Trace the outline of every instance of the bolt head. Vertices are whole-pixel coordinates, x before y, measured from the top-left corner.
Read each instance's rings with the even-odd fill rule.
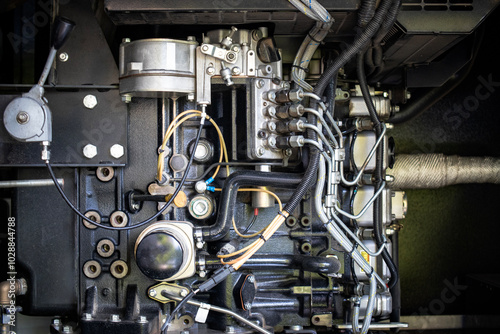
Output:
[[[261,156],[264,155],[265,151],[264,146],[263,148],[262,146],[258,148],[256,154],[257,152],[257,156]]]
[[[274,122],[268,122],[268,129],[271,131],[275,131],[276,129],[276,123]]]
[[[293,152],[292,149],[288,148],[285,150],[285,154],[288,158],[289,157],[291,156]]]
[[[83,313],[82,318],[82,320],[87,321],[92,320],[92,315],[89,313]]]
[[[269,137],[268,142],[269,146],[275,148],[276,148],[276,138],[274,136],[270,136],[272,137]]]
[[[202,249],[204,245],[204,243],[200,241],[196,243],[197,250],[198,249]],[[200,277],[204,277],[205,276],[200,276]],[[201,271],[200,274],[201,275]]]
[[[211,66],[207,68],[206,73],[211,76],[215,74],[215,68]]]
[[[204,51],[208,51],[209,48],[208,45],[202,45],[201,50]]]
[[[255,277],[253,275],[249,275],[247,279],[249,283],[254,283],[255,281]]]
[[[206,275],[206,271],[200,271],[199,273],[199,277],[202,278],[204,278]]]
[[[53,319],[52,324],[57,326],[60,325],[60,319]]]
[[[120,319],[119,315],[115,314],[112,314],[110,320],[113,322],[119,322],[120,320]]]
[[[83,149],[83,154],[86,158],[90,159],[94,158],[97,154],[97,147],[91,144],[87,144]]]
[[[29,114],[27,112],[23,111],[22,111],[17,114],[16,119],[19,124],[25,124],[29,122]]]
[[[188,291],[186,289],[182,289],[179,294],[181,297],[186,297],[188,295]]]
[[[96,96],[89,94],[84,97],[83,102],[84,106],[88,109],[92,109],[96,107],[98,103]]]
[[[196,41],[196,37],[194,36],[188,36],[187,39],[187,41]]]
[[[63,329],[63,333],[71,333],[72,331],[71,327],[69,326],[64,326]]]
[[[244,304],[246,310],[250,310],[252,308],[252,304],[248,302]]]
[[[136,321],[139,323],[147,323],[148,321],[146,317],[144,316],[139,316],[138,320]]]
[[[257,88],[261,88],[264,87],[265,83],[265,81],[261,79],[262,80],[258,80],[256,83]]]
[[[59,60],[62,62],[66,62],[69,58],[68,54],[64,52],[62,53],[60,53],[59,56]]]
[[[130,43],[131,41],[131,39],[129,38],[123,38],[122,41],[122,43]]]
[[[133,97],[127,94],[125,95],[124,95],[120,98],[122,98],[122,102],[129,103],[131,102],[132,98]]]
[[[114,144],[110,149],[110,154],[112,157],[117,159],[122,157],[124,154],[124,148],[122,145],[118,144]]]
[[[236,76],[241,74],[241,70],[240,68],[236,66],[237,67],[233,67],[231,73],[232,71],[232,74]]]
[[[156,289],[155,291],[154,289],[149,291],[149,296],[154,297],[157,295]]]

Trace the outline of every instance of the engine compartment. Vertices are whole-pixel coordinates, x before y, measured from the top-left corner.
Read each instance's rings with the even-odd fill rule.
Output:
[[[39,84],[7,83],[0,98],[4,126],[0,130],[2,180],[11,180],[2,186],[7,226],[8,280],[3,283],[9,294],[2,297],[3,331],[15,330],[16,312],[31,316],[50,316],[50,333],[108,333],[227,332],[290,333],[396,331],[412,326],[401,319],[401,293],[398,265],[398,235],[410,206],[404,189],[443,187],[463,183],[499,183],[499,158],[445,156],[438,154],[396,155],[391,130],[429,108],[460,83],[473,65],[484,34],[480,24],[499,2],[478,3],[389,1],[311,1],[249,2],[233,1],[137,2],[108,0],[53,3],[51,14],[38,10],[50,19],[31,40],[51,40]],[[30,45],[43,52],[46,48],[25,42],[22,36],[9,41],[23,56]],[[484,78],[481,93],[493,92],[496,83],[493,76]]]

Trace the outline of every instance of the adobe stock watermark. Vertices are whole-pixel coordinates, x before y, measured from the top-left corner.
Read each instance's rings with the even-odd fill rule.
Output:
[[[415,316],[436,315],[440,315],[444,313],[448,305],[454,303],[457,299],[468,287],[467,285],[462,285],[458,283],[458,277],[455,277],[452,281],[445,279],[443,283],[445,287],[441,291],[439,297],[434,299],[425,307],[420,307],[417,312],[416,312],[411,315]]]
[[[52,10],[51,3],[52,5],[52,0],[40,0],[36,3],[41,9],[37,11],[30,17],[25,16],[21,18],[22,24],[20,29],[20,33],[8,32],[7,37],[12,46],[15,53],[19,53],[22,45],[26,44],[30,41],[34,40],[40,29],[46,26],[50,23]],[[68,4],[71,0],[59,0],[59,5],[64,5]]]
[[[411,152],[415,154],[424,153],[434,153],[436,150],[436,144],[446,142],[446,132],[443,127],[451,128],[453,130],[458,130],[462,125],[465,120],[469,119],[472,113],[478,110],[483,102],[490,98],[495,91],[500,88],[500,81],[496,81],[492,73],[485,76],[480,74],[477,78],[477,84],[474,90],[474,94],[468,95],[459,103],[454,103],[451,109],[447,110],[442,116],[442,126],[434,128],[427,140],[421,143],[416,143],[418,146],[418,150]]]

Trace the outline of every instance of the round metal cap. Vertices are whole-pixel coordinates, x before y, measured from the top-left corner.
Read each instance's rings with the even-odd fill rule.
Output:
[[[159,280],[165,280],[175,275],[181,269],[183,262],[183,250],[181,245],[175,237],[169,234],[162,232],[155,233],[151,233],[142,239],[136,249],[136,258],[137,264],[141,271],[148,277]]]

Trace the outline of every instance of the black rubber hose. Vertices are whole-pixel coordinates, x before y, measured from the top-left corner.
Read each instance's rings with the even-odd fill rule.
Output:
[[[382,22],[385,18],[392,1],[393,0],[385,0],[380,4],[379,8],[373,18],[362,33],[355,39],[353,43],[336,58],[332,66],[328,67],[318,81],[314,89],[314,93],[319,96],[322,96],[325,89],[335,74],[350,60],[357,55],[360,51],[364,50],[373,37],[377,32]]]
[[[401,285],[399,279],[395,286],[391,289],[392,303],[392,312],[390,316],[390,322],[400,322],[401,310]],[[397,267],[399,267],[399,232],[396,230],[392,236],[392,257]],[[392,331],[395,332],[397,331]]]
[[[413,101],[402,107],[400,111],[389,118],[388,123],[399,124],[409,121],[420,115],[431,107],[437,102],[447,95],[463,82],[466,77],[468,76],[472,69],[483,39],[485,30],[482,29],[477,34],[480,36],[474,36],[474,45],[471,59],[467,65],[461,71],[451,78],[443,85],[432,89],[423,96],[411,98]]]
[[[364,55],[360,53],[357,59],[357,71],[358,79],[362,94],[368,109],[372,123],[373,123],[377,138],[382,134],[382,127],[370,94],[364,70]],[[382,201],[380,196],[378,196],[373,203],[373,212],[374,234],[377,245],[380,248],[384,243],[383,233],[382,208]],[[383,179],[383,161],[384,149],[383,145],[379,145],[376,152],[375,186],[375,192],[379,190],[382,185]],[[399,279],[398,270],[387,249],[385,248],[382,252],[382,257],[388,268],[391,274],[391,277],[388,284],[389,288],[393,288]]]
[[[376,0],[366,0],[362,2],[362,3],[358,13],[358,24],[357,22],[358,27],[363,28],[370,22],[374,15],[376,6]]]
[[[298,174],[252,171],[239,171],[231,174],[224,183],[219,202],[219,209],[215,225],[201,227],[204,241],[214,241],[222,239],[228,232],[232,223],[233,214],[235,206],[238,188],[242,186],[271,186],[283,188],[293,188],[297,186],[302,179],[302,175]]]
[[[254,254],[240,269],[255,270],[284,269],[300,269],[304,271],[317,273],[330,274],[337,273],[341,268],[341,264],[339,260],[333,257],[329,258],[318,256],[296,255],[274,254]],[[221,263],[220,259],[214,256],[210,256],[205,258],[206,269],[211,270],[217,269],[223,266]]]

